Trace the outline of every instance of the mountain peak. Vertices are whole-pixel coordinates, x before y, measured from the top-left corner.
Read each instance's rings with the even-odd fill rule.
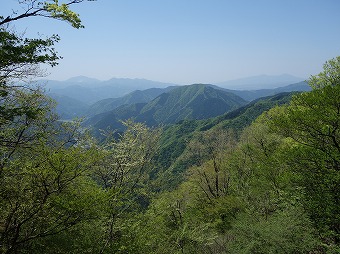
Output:
[[[77,77],[73,77],[66,80],[66,82],[82,83],[94,83],[101,82],[98,79],[86,77],[87,76],[75,76]]]
[[[239,90],[248,90],[267,89],[271,89],[280,87],[284,86],[303,81],[306,79],[298,77],[286,73],[285,74],[275,75],[266,75],[266,74],[237,79],[218,83],[214,84],[224,88]]]

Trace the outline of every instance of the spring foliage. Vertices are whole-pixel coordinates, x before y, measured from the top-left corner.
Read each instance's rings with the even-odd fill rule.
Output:
[[[46,39],[31,39],[20,36],[6,26],[19,19],[37,16],[47,17],[66,21],[76,28],[82,28],[80,17],[69,8],[84,1],[43,1],[27,0],[18,2],[26,8],[23,14],[14,13],[6,18],[0,18],[0,253],[339,253],[340,215],[339,197],[340,171],[340,56],[325,63],[324,71],[310,79],[311,92],[294,95],[289,104],[277,106],[261,114],[259,109],[269,109],[273,104],[256,102],[254,105],[208,122],[185,121],[162,133],[161,129],[151,129],[142,124],[129,120],[123,123],[127,130],[123,133],[106,132],[106,141],[99,143],[76,121],[61,123],[53,112],[54,102],[45,96],[40,87],[21,82],[40,75],[39,64],[56,65],[60,58],[52,47],[60,39],[55,35]],[[243,110],[251,113],[251,118],[239,113]]]

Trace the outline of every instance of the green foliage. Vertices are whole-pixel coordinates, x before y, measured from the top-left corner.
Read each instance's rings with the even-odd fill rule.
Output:
[[[157,126],[163,124],[174,124],[184,120],[205,119],[217,116],[237,108],[246,103],[243,99],[231,93],[215,89],[207,85],[200,85],[196,84],[194,85],[177,87],[163,93],[148,103],[137,103],[133,105],[123,105],[115,108],[108,112],[91,117],[87,122],[88,125],[92,125],[95,131],[100,128],[121,128],[117,122],[126,120],[132,118],[137,122],[141,122],[145,123],[149,126]],[[106,107],[114,107],[115,103],[122,103],[118,99],[107,104],[104,102],[93,106],[93,111],[103,110]]]
[[[326,63],[324,71],[318,75],[311,78],[310,83],[313,88],[311,92],[302,94],[294,97],[290,105],[279,111],[272,112],[272,126],[273,130],[278,132],[292,140],[292,143],[287,152],[287,157],[293,166],[296,173],[300,175],[299,183],[304,189],[305,194],[304,199],[304,205],[318,230],[324,242],[331,246],[339,241],[340,230],[339,232],[340,214],[339,197],[340,175],[339,171],[340,155],[339,143],[340,141],[339,123],[340,95],[340,56]]]
[[[42,76],[43,72],[39,68],[39,64],[48,64],[54,67],[60,58],[53,47],[60,39],[56,34],[46,39],[35,39],[25,38],[14,31],[9,29],[9,25],[20,19],[36,16],[48,17],[68,21],[73,26],[77,28],[82,27],[81,22],[78,15],[70,10],[68,6],[78,3],[83,2],[83,0],[75,0],[60,4],[58,0],[48,1],[24,0],[17,3],[21,5],[23,13],[15,11],[11,15],[6,18],[0,16],[0,110],[0,122],[13,120],[14,117],[27,115],[28,117],[32,114],[31,109],[17,105],[16,100],[21,100],[15,96],[20,96],[24,93],[32,94],[35,86],[29,85],[23,83],[19,84],[16,82],[21,81],[26,82],[38,76]],[[39,94],[39,89],[35,89]],[[7,104],[10,100],[10,105]]]
[[[323,88],[331,86],[331,87],[338,86],[340,83],[340,79],[339,75],[340,71],[340,66],[339,61],[340,63],[340,56],[337,57],[326,62],[323,67],[324,71],[315,76],[312,76],[308,83],[311,87],[315,90],[319,88]]]
[[[66,139],[51,139],[50,134],[55,133],[52,129],[46,136],[36,137],[31,142],[27,141],[24,147],[17,147],[15,151],[10,149],[11,157],[7,157],[7,162],[2,164],[0,181],[1,209],[0,218],[1,226],[0,235],[2,244],[1,248],[4,253],[8,253],[32,249],[31,243],[44,237],[54,235],[66,230],[76,224],[93,217],[95,212],[93,208],[99,202],[98,189],[92,180],[88,176],[88,171],[94,162],[92,149],[84,149],[81,143],[74,147],[68,135],[63,135]],[[69,143],[70,147],[65,149],[65,143]]]
[[[50,132],[54,132],[53,124],[56,118],[51,112],[51,108],[53,103],[38,91],[34,91],[30,93],[25,93],[25,91],[15,90],[17,91],[12,91],[13,97],[7,97],[6,100],[3,100],[1,106],[6,109],[1,113],[3,113],[0,118],[0,149],[1,153],[0,162],[0,175],[3,168],[16,154],[39,145],[48,138]]]
[[[29,120],[33,119],[39,115],[42,107],[44,105],[40,89],[33,86],[15,85],[12,79],[19,79],[24,80],[38,74],[37,65],[41,63],[45,63],[54,66],[59,58],[54,50],[51,46],[58,41],[58,37],[54,36],[46,40],[38,39],[27,39],[21,38],[14,34],[0,28],[0,112],[0,123],[4,124],[10,121],[13,122],[16,117],[21,117],[26,116]]]
[[[82,28],[85,26],[81,25],[81,21],[78,14],[70,10],[67,4],[63,3],[61,4],[60,5],[58,0],[53,0],[53,3],[44,2],[42,10],[47,12],[53,18],[57,19],[64,20],[70,23],[73,27],[78,28]]]
[[[335,253],[339,252],[340,132],[340,56],[325,63],[324,71],[310,80],[313,91],[296,95],[282,94],[260,100],[237,110],[216,118],[202,121],[186,120],[165,128],[164,132],[130,120],[123,122],[124,132],[108,132],[105,142],[98,144],[77,121],[60,123],[53,113],[53,102],[46,98],[40,89],[29,86],[16,85],[17,79],[26,79],[39,73],[36,68],[41,63],[55,65],[59,58],[52,47],[59,38],[53,36],[46,40],[26,39],[0,27],[0,153],[0,253],[9,253]],[[187,118],[206,118],[211,105],[225,105],[224,111],[240,105],[238,98],[203,85],[196,85],[181,88],[162,95],[147,106],[121,107],[114,114],[125,115],[134,110],[155,123],[176,121]],[[76,28],[82,27],[78,16],[69,9],[70,5],[82,2],[78,0],[64,2],[27,0],[19,2],[28,8],[24,14],[0,19],[0,26],[30,16],[45,16],[66,21]],[[192,99],[189,103],[183,99],[188,96]],[[289,105],[278,107],[292,99]]]
[[[237,137],[241,131],[265,111],[277,105],[288,103],[294,93],[285,93],[264,98],[220,116],[210,119],[197,121],[191,120],[180,121],[177,124],[166,126],[160,140],[160,151],[157,153],[156,157],[159,167],[155,175],[161,183],[156,185],[160,185],[162,190],[167,190],[172,189],[180,184],[184,179],[186,172],[190,166],[195,165],[197,158],[188,155],[186,150],[188,145],[194,137],[198,137],[206,131],[211,129],[213,133],[215,128],[217,133],[226,130],[230,128],[234,130]],[[204,146],[209,143],[203,141],[202,146]],[[200,158],[200,160],[205,160],[204,158]]]
[[[284,210],[274,214],[266,219],[252,216],[253,215],[244,215],[239,217],[237,221],[233,225],[233,229],[229,233],[233,238],[228,248],[230,253],[295,253],[308,253],[316,247],[318,243],[313,234],[313,229],[310,222],[301,208],[293,206],[292,207],[288,207]]]
[[[150,129],[143,124],[139,123],[135,123],[130,120],[122,123],[126,126],[126,131],[119,135],[118,139],[111,133],[102,147],[97,147],[100,151],[100,158],[93,170],[92,175],[105,194],[104,207],[104,214],[101,219],[103,224],[104,229],[101,250],[105,253],[110,253],[110,251],[116,251],[119,253],[121,249],[132,248],[133,244],[127,246],[128,237],[134,234],[133,230],[128,229],[133,226],[130,222],[136,213],[142,211],[150,202],[149,192],[146,186],[148,179],[151,167],[150,163],[158,147],[158,140],[160,133],[160,129]]]
[[[57,0],[38,1],[36,0],[26,0],[22,1],[17,1],[24,12],[20,13],[14,10],[12,15],[5,18],[0,16],[0,26],[6,24],[7,24],[20,19],[37,16],[46,17],[61,20],[67,22],[75,28],[81,28],[85,27],[81,23],[81,21],[78,14],[72,11],[69,7],[74,4],[80,3],[85,1],[83,0],[69,0],[64,3],[58,3],[61,1]],[[94,0],[86,0],[89,1],[96,1]]]
[[[144,216],[138,236],[139,240],[141,243],[140,249],[142,253],[198,253],[212,240],[214,236],[207,226],[200,222],[201,216],[197,213],[195,201],[192,198],[192,193],[195,192],[192,185],[185,183],[178,190],[168,193],[164,193],[152,203],[150,207]]]
[[[311,222],[299,203],[303,195],[298,187],[294,183],[294,176],[286,162],[285,151],[287,144],[286,140],[279,135],[270,132],[267,123],[270,118],[268,114],[263,114],[257,121],[243,131],[239,141],[235,141],[235,136],[232,132],[217,128],[201,133],[197,133],[187,147],[185,154],[195,165],[189,171],[188,179],[173,191],[163,193],[152,203],[144,217],[145,221],[139,235],[142,249],[144,253],[289,253],[305,253],[318,249],[319,242],[315,236],[313,227]],[[202,232],[197,234],[197,228]]]
[[[258,117],[264,112],[274,107],[274,106],[283,105],[289,103],[292,97],[297,92],[293,92],[289,93],[282,93],[272,96],[264,97],[256,100],[244,106],[227,113],[218,117],[209,119],[201,124],[203,125],[201,128],[202,131],[207,130],[216,126],[220,126],[226,129],[230,128],[241,131],[244,127],[248,126]]]
[[[1,70],[8,71],[9,66],[21,64],[32,64],[45,63],[49,64],[53,66],[57,64],[58,57],[57,57],[56,53],[52,47],[55,43],[59,41],[59,37],[57,35],[53,35],[52,37],[45,40],[41,39],[34,39],[22,38],[1,28],[0,31],[0,56],[2,60],[1,63]]]

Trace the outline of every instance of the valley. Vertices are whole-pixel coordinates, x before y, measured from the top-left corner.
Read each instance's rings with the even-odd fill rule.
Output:
[[[103,86],[99,84],[108,82],[93,81],[92,79],[84,77],[77,77],[64,82],[54,83],[46,86],[51,88],[47,94],[57,101],[56,111],[62,119],[71,119],[77,117],[86,117],[85,125],[99,129],[110,127],[114,129],[121,126],[120,121],[132,118],[139,122],[145,123],[149,126],[153,126],[172,123],[187,119],[205,119],[226,113],[259,98],[284,92],[299,91],[308,91],[310,89],[306,82],[300,82],[270,89],[246,90],[233,90],[213,85],[196,84],[188,86],[173,85],[169,86],[165,83],[143,80],[141,85],[139,79],[131,80],[113,79],[117,81],[109,86]],[[93,91],[105,89],[112,91],[104,94],[108,98],[105,98],[92,103],[96,93]],[[77,93],[77,96],[73,96],[69,89],[77,89],[79,85],[87,92],[81,93]],[[142,86],[147,89],[127,92],[134,88]],[[272,76],[273,86],[279,83]],[[247,77],[244,82],[250,82]],[[120,97],[118,97],[125,92],[126,94]],[[242,85],[241,80],[237,82]],[[256,81],[260,82],[258,77]],[[64,89],[56,88],[56,86]],[[111,99],[110,95],[114,95]]]
[[[0,254],[221,254],[340,254],[340,66],[338,25],[340,4],[336,1],[182,1],[11,0],[1,1],[0,16]]]

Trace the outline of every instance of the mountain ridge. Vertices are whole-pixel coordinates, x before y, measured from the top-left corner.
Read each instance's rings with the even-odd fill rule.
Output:
[[[118,98],[136,90],[143,90],[153,88],[165,88],[171,86],[181,86],[174,83],[160,82],[146,79],[134,78],[135,79],[127,78],[113,78],[102,81],[97,79],[84,76],[76,76],[63,81],[53,80],[38,80],[44,84],[45,89],[49,92],[67,96],[89,104],[95,103],[97,101],[108,98]],[[279,75],[261,75],[220,82],[211,84],[227,89],[234,90],[248,90],[271,89],[284,86],[303,81],[305,79],[288,74],[283,74]],[[77,93],[77,89],[81,89],[81,93]]]
[[[217,116],[246,104],[247,102],[235,94],[213,88],[208,85],[198,84],[194,85],[184,86],[177,87],[167,92],[161,94],[154,99],[147,103],[143,103],[128,105],[122,105],[111,111],[103,113],[100,116],[96,115],[88,119],[84,124],[88,126],[90,125],[97,129],[102,129],[109,126],[114,129],[120,128],[119,120],[125,120],[132,117],[136,122],[143,122],[150,126],[156,126],[162,124],[169,124],[188,119],[204,119]]]
[[[212,84],[219,86],[223,88],[238,90],[253,90],[268,89],[272,89],[303,81],[306,79],[298,77],[289,74],[273,75],[267,75],[263,74],[263,75],[252,76],[243,78],[214,83]]]

